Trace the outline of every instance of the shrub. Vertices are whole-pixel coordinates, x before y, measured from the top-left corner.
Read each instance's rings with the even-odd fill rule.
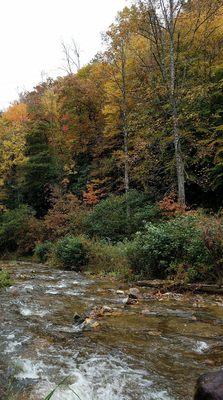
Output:
[[[196,281],[210,278],[210,272],[214,270],[218,257],[214,256],[213,250],[212,252],[205,241],[203,226],[197,216],[183,216],[170,221],[161,223],[157,225],[151,224],[147,224],[145,231],[138,234],[134,241],[127,246],[127,255],[130,263],[135,273],[151,278],[165,278],[171,272],[176,274],[179,268],[181,270],[183,265],[184,276],[190,281]]]
[[[82,226],[83,216],[86,215],[86,211],[84,207],[80,203],[76,196],[71,193],[63,194],[58,188],[54,188],[51,199],[51,207],[46,215],[43,220],[43,226],[44,234],[46,238],[53,241],[61,238],[68,235],[77,235],[82,233]]]
[[[40,242],[44,240],[44,235],[43,224],[42,220],[38,220],[34,215],[30,215],[30,216],[27,222],[23,224],[23,225],[19,231],[19,235],[17,241],[17,254],[22,255],[28,255],[32,254],[35,248],[36,244],[36,243]]]
[[[223,282],[223,223],[222,216],[218,217],[214,216],[209,216],[201,215],[199,222],[200,227],[202,230],[202,234],[205,246],[208,250],[209,254],[209,260],[208,267],[203,271],[201,271],[203,279],[215,281]]]
[[[56,261],[60,264],[69,269],[79,271],[82,267],[86,265],[87,261],[87,252],[85,247],[83,243],[79,237],[69,236],[67,236],[57,242],[55,246],[55,253]]]
[[[3,270],[0,270],[0,288],[3,288],[11,285],[12,283],[10,276],[10,275],[7,271]]]
[[[110,275],[115,277],[124,278],[131,278],[131,272],[129,264],[126,256],[126,252],[125,245],[121,243],[114,245],[104,242],[92,240],[86,240],[85,238],[86,242],[86,246],[88,253],[88,269],[92,274]]]
[[[0,218],[0,252],[15,251],[17,250],[22,239],[24,239],[26,234],[30,234],[30,220],[34,218],[34,214],[32,210],[24,205],[19,208],[14,210],[9,210],[3,213]],[[26,253],[25,244],[23,241],[24,251]]]
[[[39,262],[44,263],[47,261],[49,254],[52,249],[53,243],[49,241],[46,241],[46,242],[39,244],[37,244],[35,248],[34,255]]]
[[[113,242],[117,242],[126,238],[130,238],[138,230],[143,227],[144,223],[146,222],[155,220],[159,215],[159,210],[157,206],[149,204],[145,195],[133,190],[127,195],[117,196],[113,195],[102,201],[94,207],[92,212],[85,218],[85,224],[87,232],[91,237],[95,236],[104,239],[109,240]],[[127,197],[130,210],[130,217],[127,219],[126,206]]]
[[[173,192],[169,193],[171,194],[165,196],[158,204],[162,213],[167,216],[171,217],[172,216],[183,214],[185,214],[186,208],[186,206],[181,205],[177,200],[177,194]]]
[[[51,242],[46,242],[36,246],[35,255],[42,263],[48,259],[52,264],[61,265],[69,269],[78,271],[84,266],[90,274],[109,275],[122,278],[129,278],[131,275],[130,267],[126,255],[125,245],[121,243],[114,245],[110,243],[100,241],[92,240],[84,236],[75,237],[71,236],[68,236],[58,241],[55,245]]]

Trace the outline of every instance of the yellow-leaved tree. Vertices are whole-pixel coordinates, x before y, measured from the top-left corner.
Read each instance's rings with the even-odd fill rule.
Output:
[[[0,202],[6,197],[5,186],[9,178],[11,177],[15,178],[17,171],[18,167],[22,166],[26,162],[25,149],[26,140],[26,136],[28,132],[28,126],[29,118],[26,104],[22,103],[15,103],[9,107],[7,111],[2,114],[0,120]],[[4,207],[0,205],[1,209]]]

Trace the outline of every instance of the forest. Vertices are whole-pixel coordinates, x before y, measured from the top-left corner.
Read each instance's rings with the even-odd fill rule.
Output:
[[[138,0],[120,12],[114,22],[103,35],[103,49],[88,64],[81,67],[77,48],[64,48],[67,75],[39,83],[32,91],[21,93],[19,100],[11,104],[0,116],[0,250],[2,258],[33,258],[39,262],[72,270],[127,279],[142,278],[169,278],[190,282],[222,282],[223,244],[223,2],[218,0],[198,0],[161,2]]]

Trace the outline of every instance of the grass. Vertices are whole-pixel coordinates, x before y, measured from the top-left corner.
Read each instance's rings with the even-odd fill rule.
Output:
[[[16,382],[16,373],[21,369],[16,368],[11,375],[8,380],[8,382],[5,393],[4,394],[4,399],[7,400],[15,400],[19,397],[20,398],[21,393],[17,394],[15,394],[13,389]],[[66,383],[69,378],[70,377],[66,377],[57,385],[55,387],[43,400],[48,400],[53,399],[54,394],[55,394],[58,389],[65,385],[65,389],[71,390],[69,391],[72,392],[74,396],[74,400],[82,400],[76,392],[67,384]],[[28,398],[26,397],[22,397],[23,400],[23,398]]]
[[[48,395],[44,398],[44,400],[48,400],[52,399],[52,398],[55,393],[60,387],[64,385],[64,384],[68,379],[68,377],[67,377],[61,381]],[[69,389],[76,397],[77,398],[80,400],[81,400],[81,399],[77,393],[70,387],[68,386],[70,385],[67,385],[67,389]]]

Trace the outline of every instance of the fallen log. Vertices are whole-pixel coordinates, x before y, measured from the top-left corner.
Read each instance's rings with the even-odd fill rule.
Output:
[[[222,285],[212,284],[188,284],[181,282],[175,282],[172,280],[144,280],[142,281],[138,281],[134,284],[139,287],[144,287],[158,289],[162,291],[164,290],[167,291],[178,292],[180,293],[189,291],[194,293],[201,294],[214,294],[223,295],[223,287]]]

